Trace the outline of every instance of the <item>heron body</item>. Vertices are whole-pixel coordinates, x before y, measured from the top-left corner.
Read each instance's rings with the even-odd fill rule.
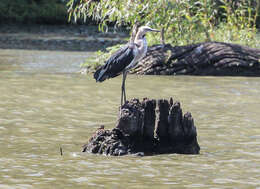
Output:
[[[148,45],[145,36],[146,32],[152,31],[156,32],[160,32],[159,31],[146,26],[141,26],[143,27],[140,27],[136,35],[133,43],[130,42],[127,44],[122,48],[117,51],[106,61],[105,65],[101,66],[94,74],[94,78],[95,78],[97,82],[102,82],[107,79],[115,77],[123,73],[122,91],[121,96],[121,106],[123,102],[123,96],[125,102],[126,100],[125,87],[125,83],[127,72],[138,64],[138,61],[142,59],[145,55],[146,54]]]

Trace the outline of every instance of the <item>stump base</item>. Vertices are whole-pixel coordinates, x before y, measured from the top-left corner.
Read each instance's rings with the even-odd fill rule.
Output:
[[[197,133],[191,113],[188,112],[183,116],[181,107],[179,102],[173,102],[172,98],[169,100],[161,99],[157,101],[145,98],[141,103],[138,99],[132,99],[131,101],[127,101],[120,109],[119,116],[116,127],[111,130],[105,130],[103,125],[98,129],[91,138],[88,143],[83,146],[83,152],[87,152],[94,153],[117,156],[131,154],[137,154],[151,155],[168,153],[189,154],[199,154],[200,147],[197,141]]]

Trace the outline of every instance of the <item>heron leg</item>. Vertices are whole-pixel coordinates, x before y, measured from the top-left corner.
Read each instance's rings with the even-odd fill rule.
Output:
[[[125,83],[127,75],[127,70],[124,75],[124,103],[126,103],[126,94]]]
[[[126,70],[125,72],[123,72],[122,84],[122,88],[120,89],[122,90],[121,93],[121,107],[126,101],[126,97],[125,86],[125,82],[127,74]]]

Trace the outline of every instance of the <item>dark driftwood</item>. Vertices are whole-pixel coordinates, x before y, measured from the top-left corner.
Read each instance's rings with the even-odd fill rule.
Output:
[[[200,148],[197,139],[197,134],[193,119],[190,113],[188,112],[183,116],[179,101],[174,103],[172,99],[168,100],[161,99],[157,101],[153,100],[145,99],[141,102],[137,99],[133,99],[122,106],[116,126],[113,130],[105,130],[103,126],[97,130],[86,145],[83,146],[83,152],[88,152],[102,154],[119,156],[117,155],[136,154],[143,154],[147,155],[168,153],[191,154],[199,154]]]
[[[255,49],[240,45],[234,44],[215,42],[208,42],[202,43],[189,45],[185,46],[179,46],[173,47],[169,44],[165,45],[158,45],[150,47],[146,55],[136,68],[134,69],[132,73],[152,75],[196,75],[231,76],[260,76],[260,49]]]

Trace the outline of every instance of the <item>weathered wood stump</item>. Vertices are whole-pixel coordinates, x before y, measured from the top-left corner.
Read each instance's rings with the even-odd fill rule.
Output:
[[[173,47],[169,44],[165,45],[156,45],[148,48],[148,51],[146,55],[138,65],[131,73],[154,75],[201,75],[224,76],[260,76],[260,49],[255,49],[240,45],[227,43],[217,42],[204,42],[206,43],[201,43],[184,46],[177,46]]]
[[[127,101],[122,107],[120,111],[117,123],[115,128],[111,130],[105,130],[103,126],[95,132],[93,136],[90,139],[88,143],[83,146],[83,152],[88,152],[115,156],[131,154],[141,154],[148,155],[168,153],[191,154],[199,154],[200,148],[197,139],[197,134],[193,119],[190,113],[188,112],[183,116],[181,107],[179,102],[173,102],[172,97],[169,101],[167,100],[161,99],[157,101],[145,98],[141,103],[138,99],[133,99],[129,102]]]

